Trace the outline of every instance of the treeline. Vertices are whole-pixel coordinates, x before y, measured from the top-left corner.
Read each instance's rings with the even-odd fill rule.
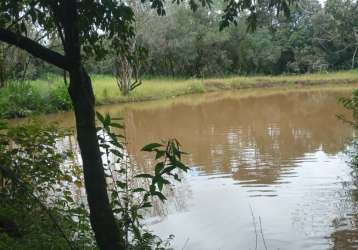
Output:
[[[245,15],[241,15],[238,19],[237,26],[231,26],[221,31],[219,29],[222,11],[222,6],[217,3],[210,10],[199,8],[194,14],[185,4],[178,6],[169,4],[166,17],[159,17],[156,13],[142,5],[130,1],[136,16],[136,36],[133,42],[147,51],[146,56],[141,65],[141,74],[149,76],[171,76],[196,77],[219,76],[229,74],[267,74],[300,73],[323,71],[352,69],[358,67],[358,0],[327,0],[323,7],[317,0],[302,0],[291,6],[291,16],[287,18],[271,10],[268,5],[268,1],[261,1],[258,7],[256,29],[253,33],[248,26]],[[26,53],[13,49],[8,50],[2,45],[2,52],[0,62],[0,75],[15,76],[22,76],[25,69],[27,77],[36,78],[44,72],[56,72],[55,68],[43,65],[39,61],[29,58]],[[103,59],[99,64],[89,57],[86,64],[91,73],[112,74],[115,70],[115,54]],[[55,46],[56,38],[52,42]]]
[[[138,40],[150,51],[145,67],[145,73],[151,75],[196,76],[203,76],[233,74],[264,74],[303,73],[315,71],[338,70],[349,69],[358,67],[357,53],[358,43],[358,2],[354,0],[327,0],[324,7],[316,0],[302,0],[292,6],[290,19],[269,10],[268,1],[261,1],[255,33],[247,29],[246,16],[241,16],[238,21],[238,25],[219,31],[220,13],[220,6],[215,6],[211,12],[201,9],[193,14],[187,7],[172,8],[170,13],[161,22],[157,16],[139,16]]]

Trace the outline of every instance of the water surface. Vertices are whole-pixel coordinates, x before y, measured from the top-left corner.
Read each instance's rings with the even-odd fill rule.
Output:
[[[157,141],[163,138],[176,137],[190,155],[188,161],[192,169],[181,185],[177,185],[171,193],[169,204],[165,207],[160,215],[149,220],[151,229],[158,233],[164,238],[171,234],[175,235],[174,245],[176,249],[266,249],[293,249],[358,249],[355,231],[355,208],[351,192],[353,188],[350,170],[343,152],[347,139],[352,138],[352,130],[336,118],[336,114],[343,112],[337,101],[337,96],[346,95],[344,91],[321,90],[299,91],[277,91],[262,91],[239,93],[218,93],[205,96],[196,96],[166,103],[166,105],[152,104],[125,109],[124,114],[130,150],[133,154],[137,154],[137,161],[144,162],[138,155],[138,149],[147,142]]]
[[[143,103],[131,105],[116,105],[99,108],[104,112],[108,111],[114,116],[124,116],[128,148],[140,168],[148,170],[149,157],[138,152],[144,144],[175,136],[181,143],[185,151],[190,153],[185,159],[192,169],[185,177],[181,184],[176,184],[168,194],[169,200],[167,204],[158,208],[157,215],[147,219],[148,227],[165,239],[170,234],[176,235],[173,244],[175,249],[209,250],[214,249],[287,249],[292,250],[313,249],[358,249],[358,235],[357,231],[358,219],[354,195],[356,191],[344,151],[347,143],[353,135],[352,129],[337,119],[336,114],[344,112],[337,100],[337,96],[348,95],[352,88],[314,88],[306,90],[252,90],[215,93],[178,98],[171,100]],[[65,126],[73,125],[72,113],[48,116],[47,119],[60,121]]]

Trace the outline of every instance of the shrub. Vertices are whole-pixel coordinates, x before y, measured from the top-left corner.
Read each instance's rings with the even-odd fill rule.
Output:
[[[52,109],[51,112],[56,111],[67,111],[72,109],[72,102],[69,95],[67,87],[63,84],[59,84],[59,85],[52,89],[49,95],[49,103]]]
[[[49,92],[45,94],[40,93],[39,89],[34,87],[30,83],[23,81],[13,81],[8,83],[6,87],[0,89],[0,117],[5,118],[12,118],[30,116],[31,114],[48,113],[60,111],[72,110],[72,103],[66,87],[64,84],[58,84],[53,88],[49,88]]]
[[[0,106],[1,116],[7,118],[22,117],[27,116],[33,113],[39,112],[41,110],[46,107],[44,99],[41,97],[40,93],[27,82],[23,81],[14,81],[8,83],[7,87],[1,89],[0,94]]]

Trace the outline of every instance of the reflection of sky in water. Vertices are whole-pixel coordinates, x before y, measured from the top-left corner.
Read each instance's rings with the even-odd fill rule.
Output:
[[[124,116],[129,153],[134,156],[139,169],[150,171],[149,165],[153,165],[152,156],[139,153],[139,149],[145,144],[167,138],[174,137],[180,141],[185,151],[190,153],[185,160],[194,168],[183,182],[167,192],[169,200],[165,206],[157,206],[159,216],[147,219],[151,228],[165,238],[170,234],[175,234],[175,249],[209,250],[214,249],[255,249],[256,235],[259,249],[264,249],[259,220],[262,224],[262,230],[268,249],[310,250],[329,249],[331,245],[336,250],[346,250],[357,249],[358,231],[350,230],[358,227],[358,216],[354,211],[351,192],[352,188],[350,169],[345,162],[342,152],[348,139],[352,136],[352,130],[334,116],[344,111],[337,101],[337,97],[347,94],[350,90],[341,91],[316,89],[311,91],[263,90],[254,90],[229,93],[215,93],[178,98],[171,100],[141,104],[102,107],[102,112],[109,112],[115,117]],[[66,122],[65,115],[59,115],[53,118]]]
[[[171,197],[164,216],[149,219],[150,227],[163,237],[173,234],[177,237],[174,242],[176,249],[223,249],[255,249],[256,234],[258,249],[264,249],[260,225],[261,220],[262,230],[268,249],[313,249],[328,249],[332,241],[329,236],[337,229],[332,225],[337,218],[344,218],[350,211],[350,195],[342,186],[342,182],[350,183],[350,170],[339,152],[343,150],[346,139],[352,135],[352,131],[335,118],[335,114],[342,112],[335,100],[338,93],[308,92],[252,98],[237,99],[233,96],[193,106],[187,105],[173,105],[168,108],[140,111],[130,110],[127,121],[130,141],[134,147],[130,151],[135,151],[135,145],[141,145],[142,138],[165,138],[174,134],[182,143],[186,151],[191,152],[187,160],[195,167],[182,185],[176,186],[178,191],[170,194],[181,198]],[[150,117],[156,117],[157,126],[144,123]],[[178,200],[184,203],[178,209]]]
[[[346,212],[348,208],[344,208],[345,202],[349,197],[343,192],[341,182],[349,181],[349,170],[341,156],[329,156],[322,151],[318,151],[306,155],[295,162],[295,175],[290,177],[290,181],[286,183],[263,185],[240,185],[240,181],[236,181],[226,175],[215,175],[205,176],[197,169],[193,170],[184,185],[189,185],[192,194],[187,203],[187,210],[178,213],[173,211],[160,223],[149,226],[164,237],[171,233],[176,235],[175,242],[178,249],[187,241],[185,249],[255,249],[255,229],[253,221],[255,216],[257,230],[260,231],[259,216],[261,221],[264,238],[269,249],[327,249],[331,240],[326,238],[333,232],[332,221]],[[259,234],[258,249],[263,249],[263,241]],[[252,216],[250,206],[253,212]]]

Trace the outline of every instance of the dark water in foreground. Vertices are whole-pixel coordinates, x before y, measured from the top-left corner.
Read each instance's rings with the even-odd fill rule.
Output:
[[[353,131],[334,116],[344,111],[337,102],[337,96],[347,95],[350,90],[337,88],[319,89],[314,88],[309,90],[252,90],[229,93],[216,93],[186,97],[170,100],[129,105],[107,106],[100,109],[111,112],[115,116],[121,115],[125,117],[126,132],[130,154],[136,154],[136,162],[143,167],[147,161],[147,156],[137,153],[144,144],[173,136],[181,142],[185,151],[190,153],[186,160],[192,168],[181,184],[176,185],[168,194],[169,200],[167,205],[158,208],[157,216],[147,219],[148,227],[164,238],[171,234],[175,234],[174,245],[175,249],[209,250],[214,249],[282,249],[286,250],[319,249],[358,249],[358,214],[355,199],[356,187],[352,184],[351,168],[346,164],[347,158],[343,153],[347,142],[353,135]],[[48,117],[67,125],[71,125],[73,115],[64,114]]]

